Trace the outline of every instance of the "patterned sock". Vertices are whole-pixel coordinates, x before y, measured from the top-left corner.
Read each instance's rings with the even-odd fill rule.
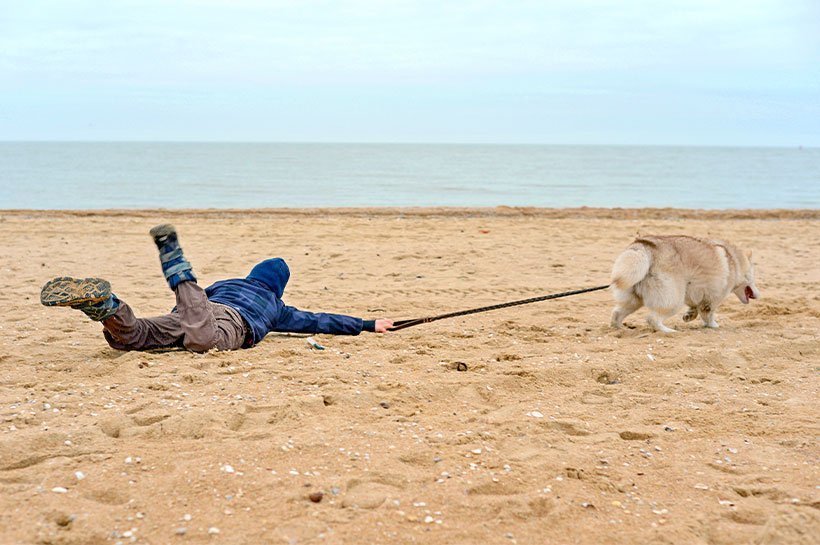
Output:
[[[76,305],[72,305],[72,308],[79,310],[86,314],[91,320],[98,321],[102,321],[113,315],[119,307],[121,301],[112,293],[108,298],[103,301],[96,303],[83,303]]]
[[[169,286],[173,290],[181,283],[187,281],[192,281],[196,282],[196,278],[193,272],[191,264],[187,261],[179,244],[177,235],[173,227],[169,225],[164,225],[153,228],[151,233],[158,248],[160,260],[163,272]]]

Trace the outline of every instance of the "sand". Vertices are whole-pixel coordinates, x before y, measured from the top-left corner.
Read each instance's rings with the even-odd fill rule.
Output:
[[[818,448],[818,364],[820,353],[820,211],[541,210],[504,208],[485,210],[214,211],[0,212],[2,251],[0,290],[0,543],[83,544],[108,543],[473,543],[494,544],[567,543],[813,544],[820,535]],[[643,311],[627,320],[635,328],[616,333],[608,328],[611,295],[601,292],[430,324],[385,336],[315,337],[327,350],[314,351],[302,337],[270,336],[254,349],[198,355],[186,352],[124,353],[109,349],[98,325],[74,310],[41,307],[37,296],[43,283],[54,275],[100,275],[110,280],[116,293],[144,315],[164,313],[173,306],[147,229],[165,220],[174,222],[202,284],[245,274],[255,262],[269,256],[285,256],[293,271],[285,301],[306,309],[407,318],[606,283],[613,258],[638,234],[687,234],[725,238],[754,251],[763,299],[744,307],[732,296],[719,310],[717,331],[670,319],[679,332],[667,337],[648,330]],[[309,494],[322,491],[321,502],[310,502]]]

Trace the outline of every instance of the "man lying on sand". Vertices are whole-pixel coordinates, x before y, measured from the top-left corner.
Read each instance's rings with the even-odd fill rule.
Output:
[[[41,289],[41,303],[47,306],[66,306],[80,310],[93,320],[102,322],[104,335],[110,346],[119,350],[144,350],[173,347],[183,347],[194,352],[205,352],[211,349],[228,350],[251,347],[260,342],[270,331],[356,335],[363,331],[386,333],[392,326],[392,321],[386,319],[366,320],[344,315],[307,312],[285,305],[281,299],[290,274],[287,264],[280,258],[268,259],[256,265],[246,278],[219,281],[204,290],[198,285],[191,265],[184,256],[174,226],[165,224],[154,227],[150,232],[159,250],[162,269],[169,286],[176,295],[176,308],[168,315],[152,318],[136,318],[131,308],[112,293],[109,282],[99,278],[76,279],[69,277],[54,278]]]

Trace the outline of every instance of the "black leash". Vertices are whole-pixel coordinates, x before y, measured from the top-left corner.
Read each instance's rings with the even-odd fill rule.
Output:
[[[594,287],[553,294],[526,299],[477,308],[449,313],[436,316],[421,318],[396,321],[390,331],[395,331],[422,324],[440,320],[484,312],[532,303],[586,293],[606,289],[610,286],[608,285]]]

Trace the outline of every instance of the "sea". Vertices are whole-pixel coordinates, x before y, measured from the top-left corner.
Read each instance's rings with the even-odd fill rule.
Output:
[[[0,209],[213,208],[488,206],[579,207],[674,207],[711,209],[820,208],[820,148],[799,148],[529,145],[407,144],[99,142],[0,142]]]

